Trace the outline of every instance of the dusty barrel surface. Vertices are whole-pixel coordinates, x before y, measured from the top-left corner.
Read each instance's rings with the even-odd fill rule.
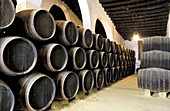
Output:
[[[94,86],[99,89],[103,87],[104,81],[104,74],[103,70],[99,69],[95,69],[93,70],[94,78]]]
[[[86,93],[88,93],[92,90],[94,83],[94,79],[93,72],[89,70],[83,70],[79,72],[78,77],[79,75],[80,86],[80,90],[81,90]]]
[[[87,59],[87,63],[88,65],[87,66],[91,69],[97,68],[99,64],[99,53],[95,50],[88,50],[87,52],[86,50]]]
[[[105,38],[104,39],[104,49],[106,52],[110,52],[111,50],[111,43],[109,39]]]
[[[94,44],[94,48],[97,50],[102,50],[104,47],[104,41],[102,35],[98,34],[93,34],[94,43],[92,44]]]
[[[62,44],[51,43],[51,44],[46,45],[42,47],[39,51],[39,56],[41,60],[41,64],[42,62],[44,66],[48,71],[53,72],[59,71],[63,70],[66,66],[68,61],[68,55],[67,51],[64,46],[60,45]]]
[[[84,68],[86,64],[87,60],[86,53],[84,49],[80,47],[75,47],[71,48],[69,51],[68,49],[69,61],[69,66],[74,68],[74,70],[80,70]]]
[[[112,41],[111,42],[111,52],[115,54],[117,53],[117,46],[116,42]]]
[[[99,52],[99,56],[100,64],[101,67],[106,67],[108,64],[108,54],[104,52]]]
[[[56,88],[54,81],[49,77],[43,74],[37,73],[33,73],[35,74],[28,75],[20,78],[20,79],[17,86],[19,91],[18,92],[19,97],[18,101],[21,107],[28,110],[34,110],[32,111],[39,110],[44,110],[49,107],[52,102],[53,101],[55,96]]]
[[[111,82],[112,77],[111,79],[112,76],[111,71],[109,68],[105,68],[103,69],[104,75],[104,83],[107,87]]]
[[[0,30],[6,28],[12,24],[14,20],[15,16],[15,8],[13,3],[12,0],[0,0],[0,16],[1,14],[0,21]]]
[[[115,65],[114,57],[113,53],[108,53],[108,64],[111,68],[112,67]]]
[[[32,39],[34,40],[43,41],[51,39],[54,35],[56,30],[56,27],[54,19],[50,13],[48,11],[39,9],[34,9],[36,10],[25,10],[17,13],[16,15],[16,19],[15,19],[13,27],[10,28],[13,28],[9,31],[13,31],[13,34],[17,35],[22,36],[23,33],[27,35],[27,37]],[[16,27],[20,27],[21,28],[16,28]]]
[[[117,75],[115,69],[115,67],[111,67],[113,68],[110,68],[111,72],[111,76],[112,74],[111,79],[112,84],[113,83],[117,81]]]
[[[31,71],[34,67],[37,61],[37,51],[34,45],[28,40],[24,38],[20,37],[3,37],[5,38],[0,38],[0,48],[1,46],[0,53],[0,69],[4,74],[12,76],[20,75],[25,74]]]
[[[14,95],[12,91],[4,82],[0,80],[0,111],[13,111],[14,106],[15,102],[15,100]]]
[[[71,71],[64,71],[56,75],[56,78],[55,76],[54,81],[56,85],[56,90],[57,88],[55,99],[60,100],[65,100],[69,99],[67,100],[73,99],[76,95],[79,89],[79,79],[76,73],[75,73]]]
[[[69,21],[63,21],[57,20],[59,21],[55,21],[56,25],[56,31],[55,35],[54,39],[55,38],[61,42],[63,44],[67,46],[75,45],[78,41],[78,31],[76,26],[73,22]]]
[[[92,33],[89,29],[79,28],[78,27],[79,37],[79,44],[84,48],[91,48],[93,44],[93,37]]]

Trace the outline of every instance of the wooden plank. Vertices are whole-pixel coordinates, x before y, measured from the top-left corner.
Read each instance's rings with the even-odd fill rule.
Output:
[[[103,6],[106,10],[107,11],[112,11],[126,9],[131,8],[135,9],[133,8],[147,6],[152,5],[152,6],[159,3],[160,4],[167,2],[169,1],[167,0],[160,0],[162,1],[158,0],[154,0],[156,1],[147,1],[143,3],[129,4],[125,6],[121,6],[124,5],[123,3],[120,7],[106,7],[104,4]]]

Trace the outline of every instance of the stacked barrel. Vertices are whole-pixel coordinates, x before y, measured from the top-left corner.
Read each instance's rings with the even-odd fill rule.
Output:
[[[55,21],[52,15],[48,11],[39,9],[24,10],[15,14],[15,7],[11,0],[0,0],[0,8],[1,6],[0,15],[5,14],[4,16],[0,17],[0,69],[0,79],[4,80],[0,82],[0,110],[5,111],[10,111],[14,109],[14,102],[16,110],[44,110],[48,108],[54,99],[59,101],[64,100],[70,100],[74,99],[78,92],[89,93],[93,87],[100,89],[104,86],[103,85],[107,86],[121,78],[129,75],[134,72],[134,65],[135,63],[134,52],[106,38],[104,38],[99,34],[92,34],[91,30],[77,27],[73,22],[59,20]]]
[[[169,92],[170,90],[170,69],[170,38],[162,37],[153,37],[151,38],[145,38],[143,41],[143,52],[141,62],[141,69],[139,70],[138,79],[138,86],[139,88],[148,89],[152,92]]]

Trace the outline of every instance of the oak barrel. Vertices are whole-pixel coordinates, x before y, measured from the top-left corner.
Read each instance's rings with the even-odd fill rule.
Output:
[[[98,64],[102,67],[107,67],[108,63],[108,54],[105,52],[99,52],[99,56],[100,64]]]
[[[25,74],[29,72],[33,69],[36,64],[37,60],[37,51],[33,43],[26,39],[21,37],[14,37],[10,36],[12,37],[6,37],[0,38],[0,48],[1,46],[0,53],[0,69],[4,74],[12,76],[20,75]]]
[[[39,51],[39,56],[41,60],[40,60],[43,64],[46,69],[51,72],[61,71],[62,70],[66,67],[68,60],[68,55],[67,51],[63,45],[55,43],[51,43],[51,44],[46,45],[42,47]]]
[[[39,110],[44,110],[49,107],[52,102],[53,101],[55,96],[56,88],[54,81],[49,77],[43,74],[37,73],[32,73],[34,74],[27,75],[19,79],[18,84],[17,86],[19,91],[18,92],[18,100],[20,107],[29,110],[34,110],[32,111]]]
[[[97,68],[99,64],[99,53],[95,50],[88,50],[87,52],[86,50],[87,60],[87,65],[88,63],[87,67],[89,67],[91,69]]]
[[[109,68],[105,68],[103,69],[104,75],[104,82],[105,86],[108,86],[111,82],[112,77],[111,79],[112,76],[111,71]]]
[[[69,66],[70,67],[71,67],[75,70],[79,70],[83,69],[86,65],[87,60],[86,53],[84,49],[80,47],[75,47],[71,48],[69,51],[68,49],[69,60],[69,64],[68,62]]]
[[[85,69],[85,70],[80,71],[78,75],[79,76],[80,86],[80,90],[84,92],[84,93],[88,93],[92,90],[94,83],[94,76],[92,71],[88,70]]]
[[[113,67],[115,64],[114,57],[113,53],[108,53],[108,63],[109,67]]]
[[[111,50],[111,44],[110,39],[106,38],[102,38],[104,39],[104,49],[106,52],[110,52]]]
[[[76,25],[72,22],[70,21],[66,21],[59,20],[55,21],[56,25],[56,31],[54,39],[55,38],[58,40],[63,44],[67,46],[75,45],[78,41],[78,31]]]
[[[54,79],[56,86],[56,90],[57,88],[55,99],[60,100],[65,100],[69,99],[67,100],[73,99],[76,95],[79,89],[79,79],[76,73],[75,73],[71,71],[62,71],[64,72],[60,72],[59,75],[58,73]]]
[[[102,87],[104,83],[104,74],[103,70],[99,69],[95,69],[93,70],[94,78],[94,86],[99,89],[102,88]]]
[[[12,91],[4,82],[0,80],[0,111],[13,111],[14,106],[15,102],[15,100],[14,95]]]
[[[93,44],[93,36],[91,30],[83,28],[78,28],[79,36],[79,45],[80,43],[81,47],[86,48],[91,48]]]
[[[94,39],[93,37],[94,41],[94,43],[93,44],[95,49],[98,50],[102,50],[104,47],[104,43],[103,36],[99,34],[93,34]]]

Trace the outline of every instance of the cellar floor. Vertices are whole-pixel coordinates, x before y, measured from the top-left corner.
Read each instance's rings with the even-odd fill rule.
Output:
[[[76,99],[70,102],[65,101],[63,102],[53,102],[53,103],[50,110],[49,111],[96,111],[170,111],[170,97],[166,98],[162,98],[157,96],[158,95],[149,96],[145,96],[144,94],[144,90],[137,87],[137,75],[135,74],[133,75],[128,77],[124,79],[119,81],[116,83],[111,85],[111,86],[103,88],[102,90],[98,91],[95,89],[87,96],[83,96],[83,94],[78,94],[78,96],[76,96]]]

